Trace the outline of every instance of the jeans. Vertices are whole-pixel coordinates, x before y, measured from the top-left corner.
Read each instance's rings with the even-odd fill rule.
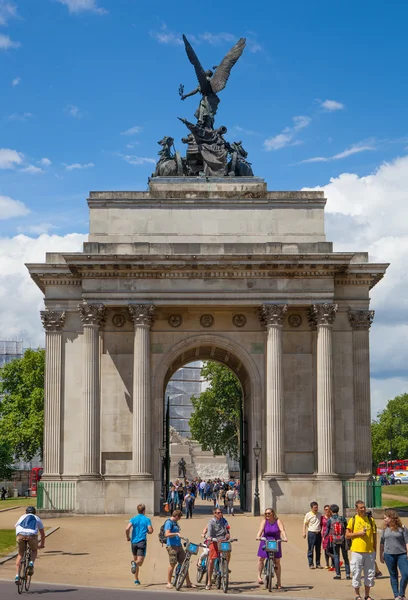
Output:
[[[190,518],[188,517],[192,518],[193,508],[193,503],[191,502],[189,502],[185,504],[186,510],[186,519]]]
[[[390,575],[391,586],[395,597],[399,596],[404,597],[408,581],[408,560],[406,554],[388,554],[384,553],[384,559]],[[398,570],[401,572],[400,586],[398,586],[398,577],[399,575]]]
[[[307,555],[309,564],[309,566],[313,565],[313,552],[315,549],[316,559],[316,566],[320,566],[321,546],[322,537],[320,532],[318,533],[308,531],[308,551]]]
[[[340,549],[341,551],[344,563],[346,575],[348,578],[350,575],[350,565],[347,551],[344,544],[333,544],[334,564],[336,572],[336,576],[341,576],[340,569]]]

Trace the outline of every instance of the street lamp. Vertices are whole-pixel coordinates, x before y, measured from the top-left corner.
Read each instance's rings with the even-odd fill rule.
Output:
[[[161,500],[160,513],[162,512],[165,500],[164,495],[164,480],[165,464],[167,452],[167,448],[163,445],[163,446],[159,447],[159,453],[161,461],[162,466],[161,471]]]
[[[254,457],[256,462],[255,479],[254,505],[254,516],[260,516],[260,508],[259,489],[258,478],[259,474],[258,469],[258,463],[261,453],[261,448],[257,441],[253,451]]]

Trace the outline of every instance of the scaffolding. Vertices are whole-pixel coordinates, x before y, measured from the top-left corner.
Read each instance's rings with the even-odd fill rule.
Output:
[[[0,340],[0,368],[7,364],[13,360],[23,357],[23,341],[9,340]]]

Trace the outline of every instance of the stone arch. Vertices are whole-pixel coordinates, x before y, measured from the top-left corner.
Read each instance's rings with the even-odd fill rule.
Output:
[[[254,470],[252,448],[257,440],[262,446],[264,430],[262,425],[263,411],[263,387],[258,367],[251,356],[243,346],[227,337],[216,334],[197,333],[190,336],[173,345],[163,356],[153,375],[152,385],[155,413],[157,418],[153,433],[153,448],[158,448],[161,444],[163,432],[162,426],[164,417],[164,395],[168,382],[173,374],[184,365],[195,360],[213,360],[224,364],[232,370],[240,381],[243,391],[243,398],[244,418],[248,425],[247,444],[248,468],[246,485],[247,493],[247,507],[250,511],[253,496],[252,483]],[[158,511],[160,504],[160,457],[154,456],[155,488],[155,506]]]

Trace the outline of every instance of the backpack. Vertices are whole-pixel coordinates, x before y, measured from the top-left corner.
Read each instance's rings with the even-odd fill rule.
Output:
[[[159,541],[162,545],[167,544],[167,539],[165,535],[165,526],[168,521],[172,522],[171,521],[170,519],[166,519],[162,525],[161,526],[159,531],[158,536]]]
[[[345,525],[343,519],[340,517],[336,519],[331,521],[329,534],[331,538],[333,545],[342,545],[345,540]]]

